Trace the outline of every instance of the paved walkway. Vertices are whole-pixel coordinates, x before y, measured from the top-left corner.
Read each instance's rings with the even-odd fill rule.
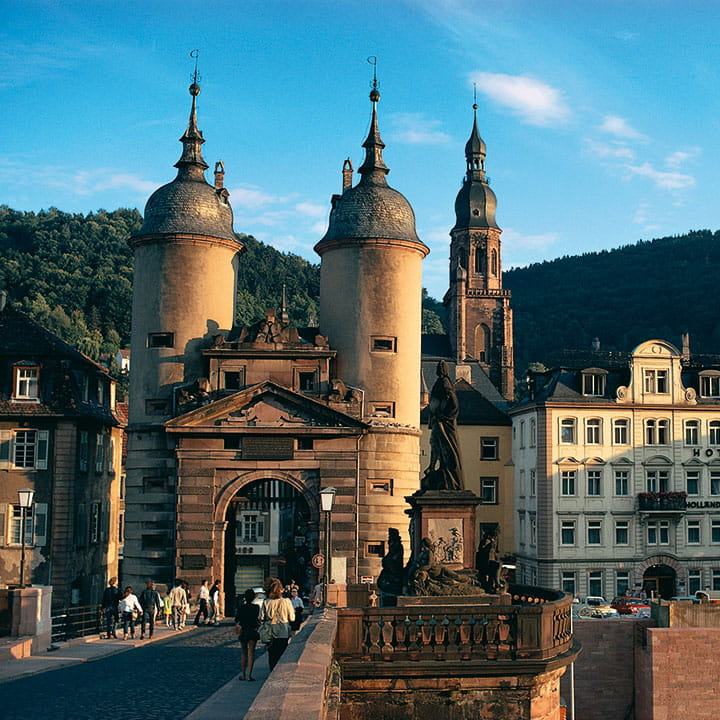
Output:
[[[269,674],[265,649],[259,649],[254,682],[238,680],[241,651],[230,620],[217,627],[188,628],[179,632],[158,627],[154,640],[100,640],[96,636],[59,644],[59,649],[40,656],[0,663],[0,707],[3,720],[31,720],[50,717],[55,720],[95,720],[108,714],[122,716],[124,720],[165,720],[169,717],[202,720],[212,717],[242,718]]]

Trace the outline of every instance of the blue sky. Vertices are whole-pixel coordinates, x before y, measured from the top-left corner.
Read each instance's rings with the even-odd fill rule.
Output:
[[[0,25],[0,142],[0,203],[22,211],[54,207],[71,212],[143,206],[152,189],[172,179],[190,104],[187,88],[194,70],[189,50],[199,48],[202,92],[197,104],[207,163],[224,160],[237,231],[317,261],[312,249],[326,228],[330,196],[341,188],[341,165],[348,155],[359,168],[370,115],[369,90],[373,71],[365,58],[378,56],[379,118],[390,184],[407,196],[415,211],[419,236],[432,248],[424,267],[424,285],[439,299],[447,287],[448,233],[454,222],[453,203],[464,172],[463,148],[472,124],[473,81],[477,84],[479,128],[487,146],[486,167],[497,197],[505,268],[702,228],[720,228],[718,106],[720,1],[530,2],[480,0],[288,0],[108,2],[44,2],[5,0]]]

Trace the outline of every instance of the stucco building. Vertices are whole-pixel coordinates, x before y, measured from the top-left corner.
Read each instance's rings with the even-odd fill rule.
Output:
[[[0,585],[19,584],[22,531],[18,491],[26,488],[34,490],[34,502],[26,521],[25,583],[52,585],[54,605],[98,603],[108,578],[118,572],[118,527],[121,498],[120,471],[122,432],[115,410],[115,383],[106,370],[15,309],[5,305],[5,294],[0,292]]]
[[[576,594],[613,596],[641,588],[666,598],[688,594],[705,587],[720,588],[720,365],[684,354],[667,341],[651,340],[639,345],[630,355],[592,352],[584,360],[548,371],[529,373],[528,396],[511,411],[513,422],[513,454],[516,476],[516,537],[519,580],[560,588]]]
[[[250,327],[233,327],[236,269],[243,250],[235,235],[222,164],[216,164],[214,185],[207,184],[196,110],[197,84],[193,82],[191,113],[175,180],[156,191],[147,202],[142,230],[129,241],[135,250],[135,266],[124,568],[126,578],[136,583],[148,576],[166,582],[177,574],[194,584],[209,576],[221,579],[229,596],[271,574],[309,584],[314,576],[309,561],[321,549],[319,490],[335,487],[330,577],[340,585],[378,576],[389,525],[406,534],[405,498],[419,487],[421,260],[429,251],[416,235],[413,209],[404,197],[388,185],[377,116],[378,88],[371,91],[372,115],[359,182],[353,186],[350,162],[344,165],[342,193],[332,197],[328,231],[315,248],[321,258],[320,320],[317,328],[292,328],[283,305]]]

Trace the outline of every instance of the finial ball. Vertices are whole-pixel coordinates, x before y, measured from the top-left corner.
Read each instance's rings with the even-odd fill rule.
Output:
[[[200,94],[200,87],[197,83],[193,82],[189,87],[189,91],[192,96],[196,96]]]
[[[373,88],[370,93],[369,96],[372,103],[378,102],[380,98],[380,94],[378,90],[375,88]]]
[[[477,103],[474,103],[473,106],[472,106],[475,111],[476,109],[477,111],[478,107]]]

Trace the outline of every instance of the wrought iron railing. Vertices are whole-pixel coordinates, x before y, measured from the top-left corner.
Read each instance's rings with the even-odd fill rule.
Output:
[[[687,495],[683,492],[643,492],[638,495],[638,509],[641,511],[667,511],[678,512],[687,510]]]
[[[88,606],[75,606],[64,608],[53,608],[52,613],[52,623],[51,636],[52,642],[68,640],[84,636],[101,633],[103,626],[102,610],[97,604]]]

